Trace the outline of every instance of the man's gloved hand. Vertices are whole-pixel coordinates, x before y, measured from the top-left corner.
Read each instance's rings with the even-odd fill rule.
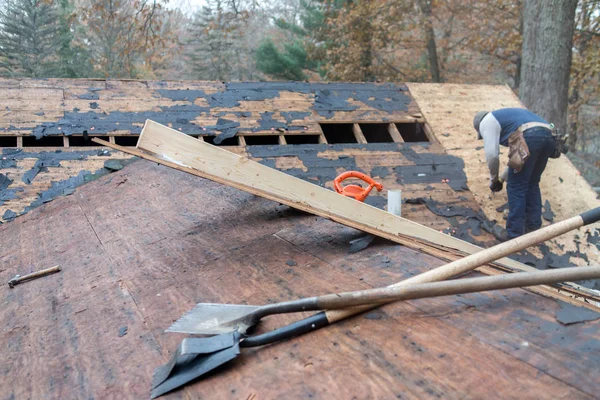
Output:
[[[495,180],[490,183],[490,190],[493,192],[500,192],[503,188],[503,181],[499,180]]]

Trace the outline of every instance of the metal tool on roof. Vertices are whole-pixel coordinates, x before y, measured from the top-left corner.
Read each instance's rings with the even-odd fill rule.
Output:
[[[600,278],[600,266],[564,268],[546,271],[516,273],[503,275],[406,285],[327,295],[262,306],[232,306],[235,313],[245,313],[238,321],[248,318],[252,323],[262,316],[275,314],[327,309],[335,309],[413,299],[523,287],[545,284]],[[155,398],[176,388],[222,365],[235,358],[243,347],[255,347],[277,342],[329,325],[328,321],[324,313],[320,313],[306,319],[264,334],[253,336],[245,336],[237,330],[207,338],[185,338],[168,363],[156,369],[153,379],[151,397]],[[236,327],[240,324],[231,324],[227,327]],[[224,305],[213,305],[219,307]]]
[[[359,201],[363,202],[373,189],[374,187],[379,191],[383,191],[383,185],[367,175],[357,171],[348,171],[341,174],[334,179],[334,187],[337,193],[341,194],[348,197],[352,197]],[[357,178],[369,184],[369,186],[365,188],[361,187],[360,185],[352,184],[342,187],[342,182],[350,178]]]
[[[8,281],[9,288],[13,288],[17,285],[25,281],[30,280],[36,279],[47,275],[61,271],[61,266],[53,266],[55,267],[48,268],[43,270],[28,274],[23,276],[17,275]]]

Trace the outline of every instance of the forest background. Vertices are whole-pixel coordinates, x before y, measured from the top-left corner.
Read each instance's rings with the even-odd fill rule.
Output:
[[[600,0],[200,0],[0,0],[0,77],[110,78],[115,79],[244,81],[286,80],[378,82],[426,82],[508,84],[533,111],[538,102],[555,102],[557,108],[565,110],[564,123],[559,123],[570,135],[571,159],[594,187],[600,186]],[[535,87],[536,62],[567,72],[550,79],[553,85],[565,88],[550,99]],[[567,45],[568,55],[559,51],[553,56],[547,52],[541,58],[539,51],[557,42]]]

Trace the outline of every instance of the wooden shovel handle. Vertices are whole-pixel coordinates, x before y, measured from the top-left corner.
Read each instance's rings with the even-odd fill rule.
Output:
[[[318,297],[317,304],[322,308],[338,309],[352,306],[441,296],[479,292],[557,283],[568,281],[576,281],[600,278],[600,266],[588,266],[586,267],[571,267],[544,271],[515,273],[493,276],[424,283],[411,285],[392,286],[385,288],[381,288],[327,295]]]
[[[458,260],[389,286],[395,287],[413,284],[439,281],[448,279],[454,276],[464,273],[522,250],[588,224],[594,223],[600,220],[600,206],[582,214],[554,224],[470,255]],[[329,323],[339,321],[364,311],[377,307],[379,305],[370,305],[341,310],[326,310],[326,316]]]

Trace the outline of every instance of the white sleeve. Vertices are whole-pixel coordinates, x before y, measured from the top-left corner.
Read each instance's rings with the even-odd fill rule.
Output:
[[[484,142],[484,148],[486,159],[490,173],[490,178],[493,182],[498,179],[499,167],[499,150],[501,129],[501,125],[490,111],[480,122],[480,130],[479,130]]]

